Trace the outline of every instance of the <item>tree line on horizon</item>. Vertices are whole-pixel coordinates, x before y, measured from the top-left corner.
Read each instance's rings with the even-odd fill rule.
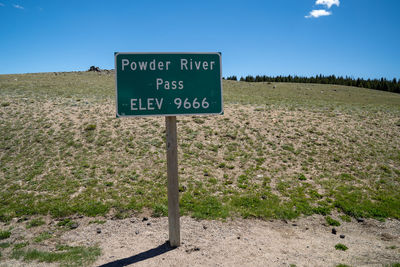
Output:
[[[256,75],[258,76],[247,75],[249,76],[239,78],[240,81],[249,82],[276,82],[299,83],[331,84],[339,85],[359,87],[378,90],[392,92],[396,93],[400,93],[400,79],[387,80],[386,78],[376,79],[367,79],[359,78],[355,79],[350,77],[346,77],[331,75],[330,76],[318,75],[309,77],[293,76],[290,75],[286,76],[270,76],[262,75],[264,76]],[[238,80],[237,76],[233,75],[226,78],[226,80],[232,80],[236,81]]]

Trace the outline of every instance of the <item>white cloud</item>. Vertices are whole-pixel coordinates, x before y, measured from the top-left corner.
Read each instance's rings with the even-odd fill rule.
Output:
[[[332,13],[323,9],[319,9],[321,10],[313,10],[309,13],[310,14],[304,17],[306,18],[317,18],[323,16],[328,16],[332,14]]]
[[[23,9],[25,8],[19,5],[15,4],[14,3],[13,7],[19,9]]]
[[[317,0],[316,3],[316,5],[324,5],[329,9],[334,5],[338,6],[340,5],[340,1],[338,0]]]

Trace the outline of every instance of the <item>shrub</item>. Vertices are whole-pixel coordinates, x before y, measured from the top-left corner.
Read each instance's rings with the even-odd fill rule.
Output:
[[[335,249],[338,250],[339,250],[345,251],[349,248],[343,244],[339,243],[335,245]]]

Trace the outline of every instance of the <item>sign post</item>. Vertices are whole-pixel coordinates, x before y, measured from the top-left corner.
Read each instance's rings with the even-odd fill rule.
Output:
[[[176,247],[180,245],[180,231],[179,208],[179,194],[178,171],[177,142],[176,116],[168,116],[164,119],[166,120],[166,133],[167,155],[167,165],[168,187],[168,210],[169,232],[169,242],[172,247]]]
[[[166,124],[167,165],[168,179],[168,205],[169,239],[172,248],[180,245],[179,196],[176,115],[200,115],[223,114],[221,59],[221,53],[115,53],[116,89],[116,117],[141,116],[165,116]]]

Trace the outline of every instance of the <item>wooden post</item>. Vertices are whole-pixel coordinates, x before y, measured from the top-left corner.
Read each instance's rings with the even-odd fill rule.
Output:
[[[171,247],[176,247],[180,246],[180,226],[179,203],[179,196],[178,173],[177,143],[177,137],[176,116],[166,116],[166,134],[167,156],[167,164],[168,186],[168,211],[169,233],[169,241]]]

